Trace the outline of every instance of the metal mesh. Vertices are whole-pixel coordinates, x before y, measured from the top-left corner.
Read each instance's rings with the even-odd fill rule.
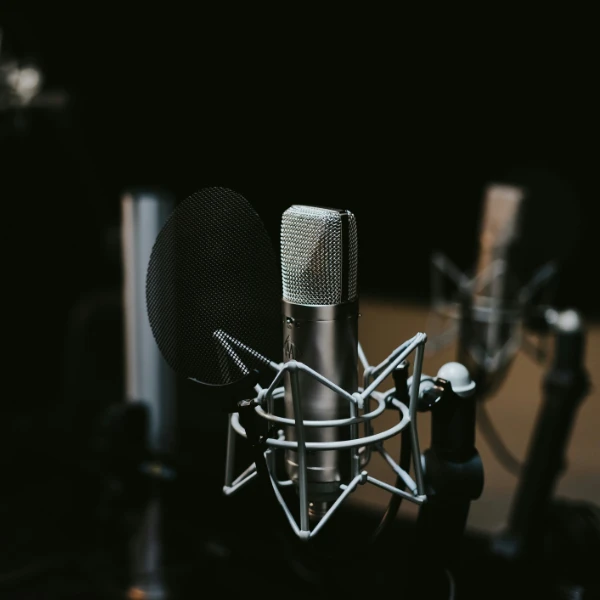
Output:
[[[146,296],[149,321],[158,346],[169,365],[180,374],[206,383],[220,385],[232,383],[240,379],[251,369],[264,367],[264,358],[278,361],[281,350],[281,323],[280,312],[281,290],[278,262],[270,239],[258,215],[241,195],[225,188],[208,188],[191,195],[175,209],[157,237],[149,262],[146,283]]]
[[[348,251],[348,300],[355,300],[357,295],[357,234],[355,215],[349,213],[348,249],[343,248],[341,215],[339,211],[325,208],[298,205],[294,205],[283,213],[281,225],[281,253],[283,296],[285,300],[298,304],[309,305],[332,305],[341,303],[344,296],[342,285],[343,253]]]

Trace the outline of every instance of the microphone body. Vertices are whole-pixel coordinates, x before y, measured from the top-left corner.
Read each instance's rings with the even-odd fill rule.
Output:
[[[577,412],[589,389],[588,375],[585,368],[585,346],[586,338],[581,315],[575,310],[566,310],[556,314],[552,325],[555,337],[555,349],[554,360],[544,379],[543,388],[543,400],[532,436],[522,474],[517,487],[506,534],[501,537],[499,546],[509,553],[533,556],[540,555],[544,541],[544,531],[555,486],[565,466],[565,455]]]
[[[284,361],[297,360],[351,393],[358,390],[358,304],[356,296],[356,228],[354,216],[347,211],[294,205],[284,213],[282,220],[282,261],[283,281]],[[326,450],[306,453],[308,512],[314,518],[320,518],[341,493],[340,485],[349,481],[351,473],[351,450]],[[296,391],[299,395],[303,421],[315,421],[345,419],[351,416],[349,402],[303,371],[298,371]],[[334,442],[350,438],[350,426],[308,427],[304,428],[305,442]],[[298,486],[298,457],[296,451],[287,449],[285,459],[287,475]],[[285,395],[285,417],[295,419],[290,373],[286,373],[284,381]],[[285,439],[297,440],[296,427],[288,426]]]
[[[356,390],[358,386],[357,355],[358,331],[358,312],[356,303],[326,306],[304,306],[283,301],[285,322],[284,339],[284,356],[286,360],[294,359],[305,364],[334,383],[347,390]],[[311,512],[316,512],[319,505],[324,508],[323,504],[335,500],[340,492],[339,485],[350,478],[351,459],[348,451],[332,450],[309,454],[307,458],[309,499],[313,503]],[[348,402],[307,374],[300,371],[298,375],[298,392],[302,401],[302,420],[332,420],[350,417]],[[332,442],[349,438],[349,427],[310,427],[305,430],[306,442]],[[296,451],[288,451],[286,461],[288,475],[294,481],[298,481],[298,464]],[[292,419],[294,415],[289,374],[285,374],[285,402],[286,416]],[[289,427],[286,436],[291,440],[296,440],[295,427]]]

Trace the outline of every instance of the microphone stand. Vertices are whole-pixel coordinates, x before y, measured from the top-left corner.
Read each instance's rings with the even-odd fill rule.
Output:
[[[565,453],[577,411],[590,386],[584,364],[585,336],[580,316],[576,311],[568,310],[557,314],[553,310],[549,313],[552,317],[549,324],[554,331],[555,343],[554,360],[543,381],[543,401],[531,440],[522,475],[519,481],[508,522],[507,530],[493,542],[493,551],[505,558],[530,562],[542,556],[554,489],[558,478],[565,466]]]
[[[438,377],[433,386],[423,393],[419,411],[431,411],[431,446],[423,454],[425,481],[428,499],[421,507],[417,521],[419,542],[422,546],[422,555],[427,556],[439,571],[451,570],[458,565],[459,553],[471,502],[481,495],[483,488],[483,465],[475,444],[475,419],[476,401],[473,395],[463,396],[453,391],[451,382]]]
[[[596,507],[570,504],[557,505],[552,498],[557,479],[565,466],[565,453],[577,411],[589,388],[588,377],[584,367],[585,335],[580,314],[572,310],[563,311],[547,310],[542,315],[538,312],[526,316],[525,328],[539,332],[553,331],[555,342],[554,361],[545,376],[543,386],[544,399],[532,434],[528,453],[517,487],[506,530],[492,540],[491,553],[515,566],[526,567],[527,580],[531,580],[531,566],[558,565],[558,570],[552,566],[552,572],[568,579],[597,581],[592,564],[593,545],[600,546],[600,526],[589,514],[600,512]],[[477,383],[479,401],[488,395],[492,386],[483,368],[471,358],[469,349],[473,341],[472,299],[467,290],[461,289],[459,310],[460,320],[457,355],[458,360],[474,370],[474,378]],[[576,537],[584,520],[587,534],[582,537]]]

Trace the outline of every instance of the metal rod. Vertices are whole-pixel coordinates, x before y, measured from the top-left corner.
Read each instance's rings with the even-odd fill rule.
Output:
[[[423,504],[426,499],[424,495],[415,496],[388,484],[380,481],[372,477],[367,476],[367,482],[368,482],[387,491],[402,497],[407,500],[412,502],[416,504]]]
[[[343,486],[343,492],[336,500],[332,505],[327,512],[315,527],[311,533],[311,537],[315,536],[325,524],[329,519],[338,507],[349,494],[356,488],[362,478],[360,474],[354,478],[347,486]]]
[[[363,402],[364,410],[369,414],[371,403],[371,398],[374,397],[379,401],[384,400],[384,407],[385,405],[385,399],[383,396],[379,397],[373,393],[365,398]],[[368,387],[372,372],[372,367],[367,367],[363,375],[363,389],[361,392]],[[372,424],[369,419],[364,421],[364,436],[366,437],[372,435],[374,431]],[[371,457],[371,447],[367,445],[368,446],[363,446],[364,450],[364,465],[369,464]]]
[[[381,363],[374,367],[371,367],[371,377],[379,375],[382,369],[384,369],[391,361],[395,360],[398,355],[405,350],[407,346],[413,342],[417,336],[414,337],[406,341],[395,349],[389,356],[384,359]]]
[[[360,471],[360,457],[358,448],[352,449],[351,459],[352,463],[351,470],[354,477],[358,476]],[[354,422],[350,427],[350,437],[354,439],[358,438],[358,425]],[[351,418],[355,418],[357,410],[356,405],[351,403],[350,406],[350,410]]]
[[[228,425],[226,453],[225,476],[225,486],[231,486],[233,482],[235,463],[235,443],[236,433],[232,425],[231,416],[229,417]]]
[[[363,400],[372,393],[407,356],[417,347],[425,341],[426,337],[424,334],[420,333],[415,336],[404,350],[396,356],[392,362],[388,363],[387,367],[382,371],[364,391],[360,394]]]
[[[271,399],[272,395],[276,389],[281,380],[283,379],[286,370],[285,364],[279,371],[269,386],[266,392],[265,396],[268,402]]]
[[[249,474],[255,471],[256,471],[256,465],[257,464],[253,463],[243,471],[231,484],[231,485],[235,485]]]
[[[345,449],[367,445],[386,440],[398,434],[405,426],[409,425],[410,421],[409,409],[403,404],[399,402],[391,401],[402,412],[402,418],[398,424],[385,431],[363,438],[356,440],[344,440],[333,442],[306,442],[305,447],[309,450],[321,451],[330,450]],[[299,443],[292,441],[269,439],[265,443],[271,447],[297,449]],[[246,438],[246,432],[239,422],[239,413],[232,413],[232,425],[239,435]]]
[[[382,457],[387,463],[394,471],[404,482],[406,486],[410,489],[413,494],[417,492],[417,487],[415,482],[405,470],[400,467],[383,447],[380,445],[375,447]]]
[[[421,455],[418,438],[417,421],[419,387],[420,383],[424,350],[423,343],[417,347],[411,388],[410,393],[410,403],[409,408],[411,435],[411,441],[413,457],[413,462],[415,473],[418,494],[422,496],[425,492],[423,475],[421,461]]]
[[[273,480],[278,487],[283,487],[293,485],[293,481],[291,479],[281,480],[276,476],[276,457],[275,453],[277,452],[277,448],[267,448],[266,454],[271,457],[270,468],[270,473]],[[285,439],[285,436],[283,430],[278,430],[278,439],[281,440]]]
[[[226,486],[223,490],[226,495],[231,495],[246,484],[258,474],[255,470],[243,479],[234,484],[230,486]]]
[[[298,371],[292,370],[290,374],[292,396],[296,426],[298,466],[299,488],[300,514],[300,529],[303,531],[309,531],[309,520],[307,490],[307,475],[305,434],[302,419],[302,414],[298,380]]]
[[[273,486],[274,493],[279,503],[283,509],[286,517],[289,523],[297,536],[302,537],[301,532],[299,528],[287,506],[279,490],[272,477],[270,477],[272,486]]]
[[[356,398],[345,390],[303,363],[294,361],[296,369],[306,372],[312,376],[325,386],[334,391],[351,403],[355,403],[357,402]],[[285,364],[289,365],[292,361]]]
[[[349,418],[330,420],[303,420],[304,427],[338,427],[350,425],[376,418],[386,410],[385,398],[380,397],[376,399],[378,403],[378,407],[373,411],[360,416],[354,416]],[[289,419],[275,415],[272,410],[265,411],[258,405],[254,408],[260,416],[272,422],[280,423],[286,425],[295,425],[295,419]],[[350,413],[356,415],[356,410]]]
[[[358,356],[361,362],[363,367],[365,370],[369,368],[369,364],[360,342],[358,344]]]

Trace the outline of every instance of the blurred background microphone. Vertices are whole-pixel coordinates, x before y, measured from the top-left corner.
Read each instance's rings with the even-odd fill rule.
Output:
[[[525,189],[505,184],[490,184],[485,191],[479,239],[479,255],[474,278],[471,283],[471,293],[465,296],[460,306],[461,318],[458,353],[458,360],[467,365],[477,383],[479,395],[490,391],[491,377],[496,384],[513,359],[518,344],[516,335],[522,316],[520,297],[521,283],[514,269],[514,249],[521,234],[522,216],[524,211]]]
[[[580,223],[579,203],[571,186],[558,176],[544,168],[514,168],[485,185],[479,213],[475,269],[460,270],[447,255],[437,252],[433,253],[431,267],[432,311],[427,329],[431,335],[428,350],[434,352],[456,340],[456,360],[466,365],[477,383],[478,426],[499,463],[509,472],[517,475],[521,469],[521,462],[506,445],[484,402],[499,393],[519,352],[525,352],[539,365],[546,360],[551,332],[545,315],[549,309],[560,307],[564,297],[569,303],[567,265],[581,242],[578,234]]]
[[[128,405],[143,408],[147,433],[144,437],[148,461],[139,466],[147,476],[156,479],[143,510],[143,515],[131,542],[130,572],[131,584],[130,595],[143,594],[142,598],[165,598],[169,596],[163,574],[162,509],[160,481],[170,469],[168,463],[175,450],[176,402],[176,375],[165,361],[154,340],[146,308],[146,275],[152,248],[158,234],[174,208],[174,199],[166,191],[149,189],[133,189],[123,194],[121,201],[121,227],[123,266],[124,334],[125,342],[125,394]]]
[[[348,392],[358,391],[358,311],[357,288],[357,233],[355,217],[349,211],[299,205],[294,205],[283,213],[281,225],[281,249],[284,327],[284,361],[299,360]],[[309,514],[314,518],[322,517],[341,493],[340,484],[350,480],[351,455],[349,451],[332,450],[307,454],[307,466]],[[342,419],[351,417],[348,401],[303,372],[299,372],[297,389],[292,392],[289,372],[285,377],[285,410],[287,418],[294,418],[294,404],[291,393],[298,393],[303,420],[313,421]],[[349,427],[305,427],[306,442],[334,442],[351,437]],[[298,486],[298,452],[289,449],[286,453],[286,469],[291,480]],[[297,440],[297,428],[290,426],[286,435],[289,440]]]
[[[444,253],[434,253],[432,260],[432,291],[435,320],[432,325],[430,350],[434,350],[457,338],[457,360],[466,365],[476,381],[480,400],[494,394],[502,383],[519,349],[533,352],[538,360],[545,354],[539,339],[536,346],[530,340],[530,334],[545,335],[548,330],[543,316],[556,300],[560,275],[576,244],[579,219],[578,205],[571,190],[558,178],[543,170],[535,169],[514,170],[485,186],[480,212],[477,256],[473,275],[465,274]],[[440,334],[440,316],[444,319],[450,318],[450,327]],[[451,280],[453,294],[447,294],[445,283]]]

